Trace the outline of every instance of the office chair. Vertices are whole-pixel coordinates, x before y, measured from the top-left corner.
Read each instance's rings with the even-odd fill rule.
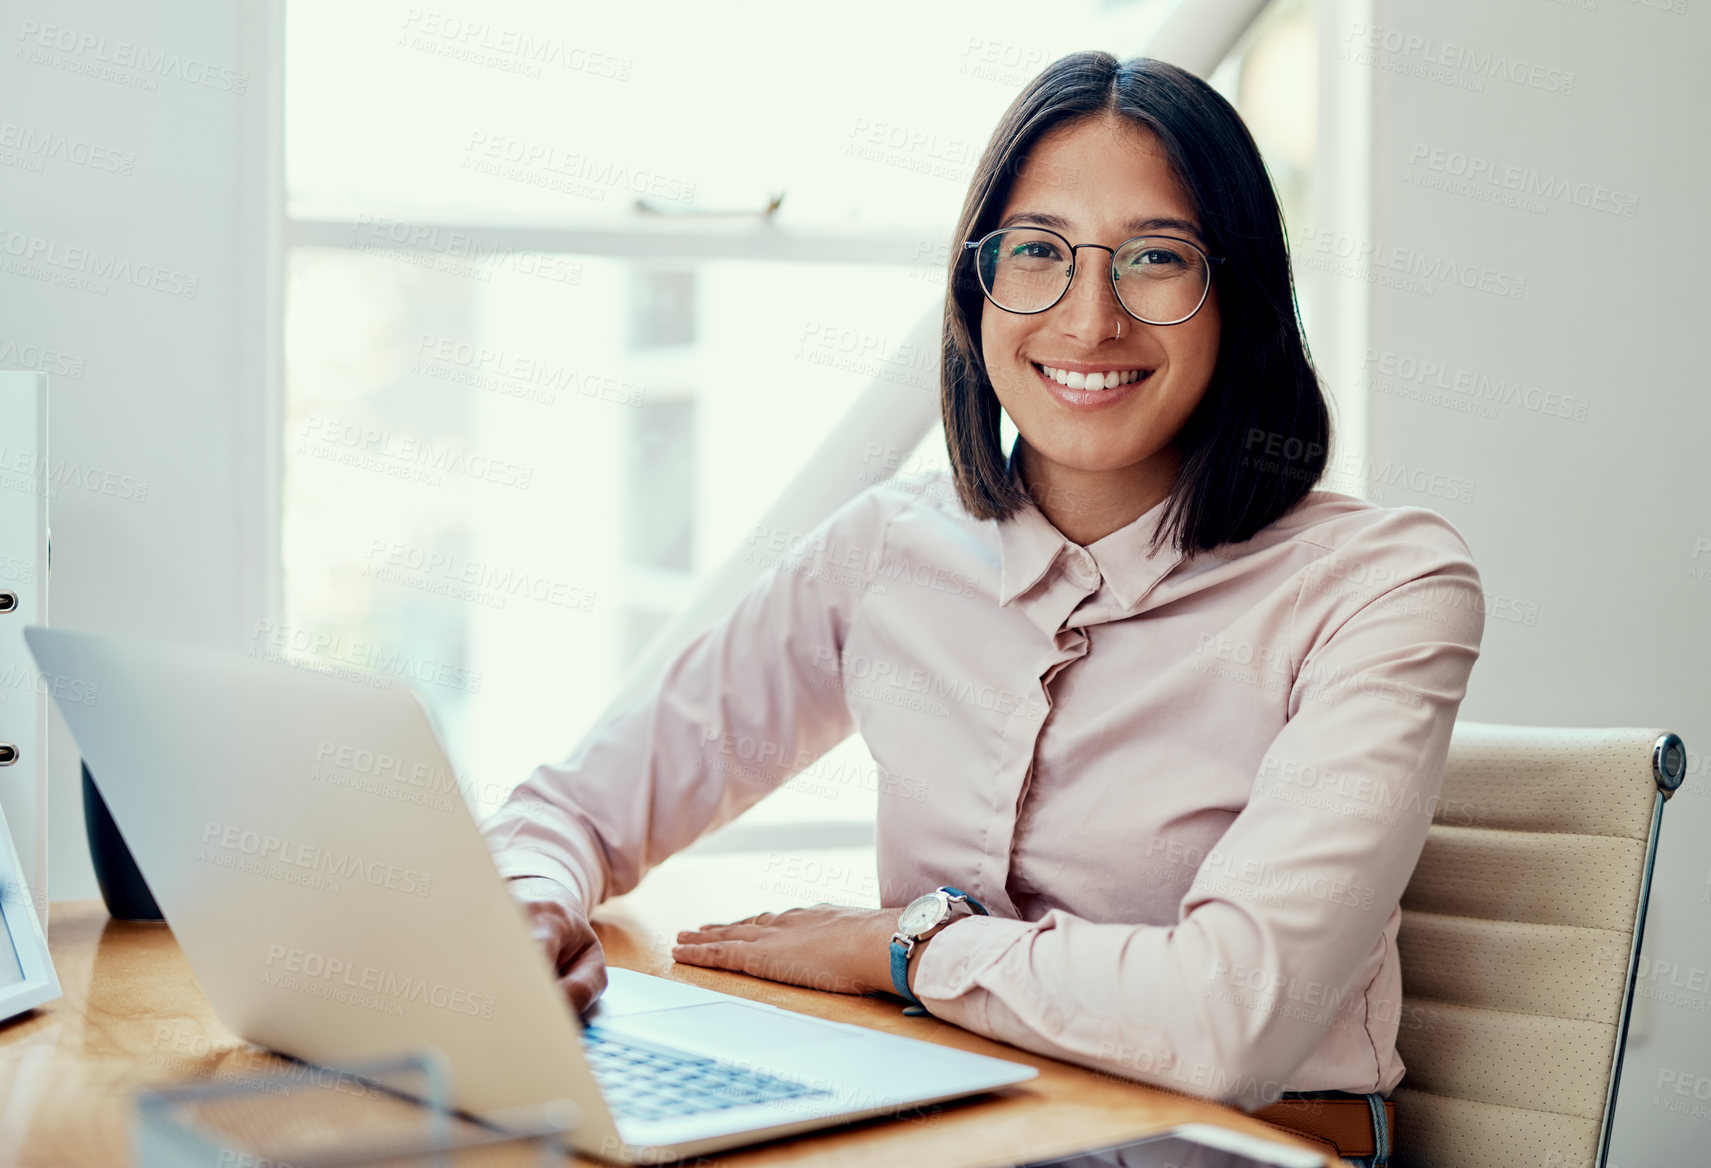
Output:
[[[1396,1165],[1468,1167],[1521,1165],[1602,1166],[1606,1154],[1663,805],[1685,776],[1686,752],[1679,736],[1654,730],[1521,727],[1459,722],[1452,738],[1441,794],[1420,862],[1402,900],[1403,918],[1398,940],[1404,988],[1397,1045],[1408,1071],[1396,1092]]]

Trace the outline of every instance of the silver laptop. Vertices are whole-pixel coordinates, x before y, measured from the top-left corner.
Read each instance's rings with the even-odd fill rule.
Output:
[[[25,638],[118,825],[217,1016],[242,1038],[312,1063],[339,1065],[432,1046],[452,1064],[457,1107],[478,1117],[515,1107],[567,1099],[581,1112],[571,1143],[581,1152],[624,1163],[670,1160],[1004,1087],[1036,1076],[1031,1067],[813,1018],[667,980],[618,970],[585,1029],[568,1004],[495,868],[422,706],[397,679],[329,673],[171,643],[29,627]]]

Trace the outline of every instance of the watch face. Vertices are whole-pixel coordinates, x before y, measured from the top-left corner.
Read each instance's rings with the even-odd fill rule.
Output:
[[[918,936],[939,923],[948,910],[948,898],[941,893],[933,892],[918,898],[905,908],[899,919],[899,932],[909,936]]]

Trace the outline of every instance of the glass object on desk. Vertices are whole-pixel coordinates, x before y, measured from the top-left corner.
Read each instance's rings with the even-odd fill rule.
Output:
[[[0,990],[24,982],[24,973],[21,961],[9,934],[0,931]]]
[[[37,899],[41,894],[32,890],[26,880],[8,828],[4,811],[0,809],[0,1020],[9,1019],[61,996],[60,986],[40,921]]]
[[[137,1100],[135,1163],[141,1168],[195,1168],[244,1165],[288,1165],[295,1168],[513,1168],[563,1164],[565,1140],[579,1113],[573,1104],[561,1102],[511,1110],[477,1123],[453,1114],[450,1066],[437,1053],[427,1051],[336,1067],[289,1063],[276,1074],[140,1091]]]

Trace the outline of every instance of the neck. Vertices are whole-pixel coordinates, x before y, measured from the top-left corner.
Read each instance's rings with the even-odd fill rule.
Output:
[[[1038,454],[1023,440],[1019,440],[1017,455],[1023,483],[1045,517],[1071,541],[1084,547],[1130,524],[1168,496],[1180,465],[1180,456],[1169,446],[1139,463],[1113,471],[1086,471],[1049,461]]]

